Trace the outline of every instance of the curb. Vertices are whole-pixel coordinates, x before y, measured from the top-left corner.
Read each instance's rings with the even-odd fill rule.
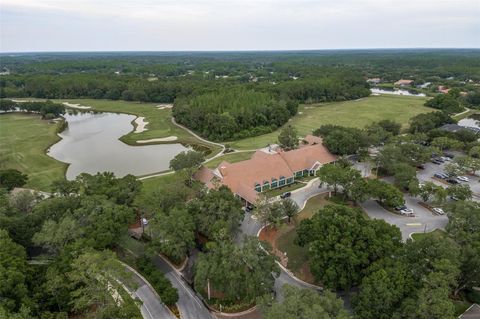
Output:
[[[323,291],[324,288],[323,287],[308,283],[298,278],[289,270],[283,266],[280,262],[276,260],[275,262],[280,266],[280,268],[292,278],[296,281],[301,284],[317,290]],[[257,237],[259,237],[260,232],[266,227],[269,225],[264,225],[257,233]],[[268,253],[263,247],[260,243],[260,247],[267,253]]]
[[[173,318],[177,318],[173,312],[163,303],[160,297],[157,292],[149,282],[146,278],[145,278],[136,270],[132,267],[125,263],[119,260],[120,263],[137,276],[144,281],[146,285],[150,288],[161,303],[167,310],[171,315]]]
[[[218,311],[215,310],[210,307],[208,307],[213,313],[215,316],[215,318],[217,314],[222,316],[231,317],[241,316],[244,315],[249,314],[256,310],[257,309],[257,305],[256,305],[251,308],[237,313],[226,313]]]

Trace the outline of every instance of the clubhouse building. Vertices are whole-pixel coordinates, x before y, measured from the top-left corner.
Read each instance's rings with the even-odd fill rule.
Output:
[[[322,143],[322,139],[308,134],[300,145],[298,149],[287,151],[283,151],[277,146],[270,146],[266,148],[258,150],[252,155],[251,159],[235,163],[231,163],[224,161],[218,165],[216,169],[210,169],[204,166],[194,175],[194,178],[206,184],[207,188],[213,188],[224,185],[230,188],[232,192],[244,202],[254,204],[258,194],[265,191],[282,187],[294,183],[296,179],[305,176],[313,176],[322,165],[336,161],[336,157],[330,153]]]

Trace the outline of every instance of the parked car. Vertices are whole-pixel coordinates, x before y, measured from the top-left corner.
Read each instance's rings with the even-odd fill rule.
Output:
[[[435,159],[431,160],[431,163],[438,165],[442,164],[443,163],[437,160],[438,159]]]
[[[438,178],[443,179],[447,178],[447,176],[441,173],[436,173],[435,172],[434,177]]]
[[[458,197],[454,196],[450,196],[451,199],[455,201],[458,201],[460,199]]]
[[[400,211],[401,213],[406,215],[411,214],[413,213],[413,209],[405,207],[407,208],[403,209]]]
[[[245,211],[247,212],[251,212],[253,210],[253,206],[252,205],[248,205],[245,207]]]
[[[447,182],[453,185],[459,184],[459,181],[455,179],[451,178],[450,178],[446,180]]]
[[[446,161],[450,161],[451,159],[447,157],[443,156],[444,157],[440,157],[441,160]]]
[[[282,194],[281,193],[280,198],[281,198],[283,199],[291,197],[291,192],[286,192]]]
[[[406,207],[408,206],[403,205],[402,206],[398,206],[394,208],[395,210],[400,211],[408,208]]]
[[[448,159],[453,159],[454,157],[454,155],[450,153],[444,153],[444,156],[450,158]]]
[[[445,213],[443,210],[443,209],[435,207],[436,208],[431,209],[434,210],[432,211],[440,215],[444,215]]]
[[[425,165],[423,164],[419,164],[421,165],[418,165],[415,167],[422,170],[425,169]]]
[[[469,180],[469,178],[465,176],[457,176],[457,178],[459,181],[468,182]]]
[[[439,157],[437,158],[436,158],[433,160],[440,162],[440,163],[444,163],[446,161]]]

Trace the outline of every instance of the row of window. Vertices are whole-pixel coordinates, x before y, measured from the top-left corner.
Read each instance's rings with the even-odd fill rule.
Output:
[[[312,173],[308,170],[302,170],[304,171],[300,171],[296,172],[294,176],[286,178],[282,175],[278,181],[276,178],[272,178],[272,179],[271,183],[267,181],[265,181],[262,186],[260,183],[256,183],[255,186],[255,191],[260,192],[290,184],[294,182],[294,177],[298,177],[307,176]]]

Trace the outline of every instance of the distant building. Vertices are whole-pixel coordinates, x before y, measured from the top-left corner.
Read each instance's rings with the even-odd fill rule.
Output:
[[[457,318],[462,319],[479,319],[480,317],[480,307],[478,304],[474,303],[461,315]]]
[[[296,178],[306,176],[315,175],[316,172],[322,165],[336,161],[336,157],[329,152],[323,145],[320,137],[308,135],[301,144],[299,148],[294,150],[286,151],[281,150],[278,146],[270,146],[256,151],[249,160],[242,161],[235,163],[231,163],[224,161],[212,170],[202,166],[198,172],[194,175],[194,178],[204,183],[209,188],[214,188],[221,185],[229,187],[232,192],[246,204],[255,204],[258,194],[265,191],[282,187],[294,183]]]
[[[401,79],[397,81],[393,84],[396,86],[400,86],[402,87],[406,86],[409,86],[415,81],[411,80],[405,79]]]
[[[417,85],[417,88],[421,88],[424,89],[428,88],[431,84],[431,82],[426,82],[420,85]]]
[[[438,92],[441,93],[445,94],[449,93],[450,89],[444,86],[438,86]]]

